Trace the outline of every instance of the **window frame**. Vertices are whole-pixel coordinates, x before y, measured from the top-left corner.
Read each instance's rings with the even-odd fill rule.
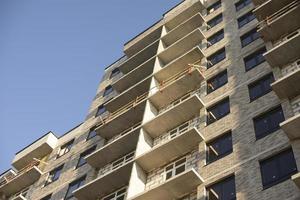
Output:
[[[223,20],[223,15],[221,12],[220,14],[216,16],[210,20],[206,23],[207,25],[207,30],[209,30],[221,23]]]
[[[237,19],[238,25],[238,27],[239,29],[243,27],[255,19],[256,19],[256,18],[252,11],[248,12],[243,15]]]
[[[86,138],[86,141],[90,140],[95,137],[97,136],[96,130],[95,132],[96,127],[91,127],[93,128],[90,128],[89,132]],[[91,134],[91,133],[95,133],[96,134]]]
[[[58,180],[61,175],[64,165],[64,164],[61,165],[53,169],[49,172],[45,182],[44,187],[45,187],[54,182]],[[57,177],[54,179],[52,178]],[[58,177],[57,175],[58,172]]]
[[[215,2],[206,8],[207,15],[208,15],[216,11],[217,10],[222,7],[222,2],[223,1],[219,0]]]
[[[207,126],[214,123],[215,122],[223,118],[229,114],[230,114],[230,102],[229,97],[227,97],[223,99],[211,106],[206,109],[207,114],[206,115],[206,124]],[[223,114],[217,117],[216,118],[215,114],[212,115],[211,113],[213,109],[217,109],[217,112],[219,112],[223,105],[226,105],[224,104],[228,104],[228,111],[227,111]],[[214,118],[214,120],[211,120],[210,117]],[[220,106],[221,108],[218,107]]]
[[[260,38],[261,37],[258,31],[257,32],[257,27],[253,28],[255,29],[252,29],[246,33],[241,36],[240,37],[241,44],[242,48],[243,48],[249,45],[253,42]],[[250,38],[250,39],[249,43],[248,40],[246,43],[242,41],[246,41],[244,40],[247,39]]]
[[[103,95],[101,96],[106,97],[113,93],[114,90],[112,86],[111,85],[107,85],[109,86],[106,86],[103,92]]]
[[[212,46],[217,43],[223,39],[224,39],[225,33],[224,34],[224,29],[222,29],[220,30],[208,38],[207,39],[207,48],[211,47]],[[213,42],[210,42],[211,39]]]
[[[221,185],[222,193],[227,190],[225,188],[224,190],[224,185],[226,186],[225,184],[231,181],[233,181],[233,186],[232,190],[233,190],[235,195],[234,196],[234,197],[229,200],[236,200],[236,188],[235,175],[233,174],[231,175],[230,175],[214,183],[207,187],[205,187],[206,194],[206,198],[207,200],[211,200],[210,195],[210,190],[214,187],[218,187],[218,186],[220,187]],[[213,198],[212,200],[216,199],[212,197]],[[223,199],[223,196],[222,197]]]
[[[64,144],[62,145],[61,146],[57,155],[56,159],[60,158],[61,157],[70,152],[74,144],[75,139],[72,139],[70,140]],[[63,151],[63,154],[60,153]]]
[[[185,155],[184,157],[182,157],[170,163],[166,166],[164,168],[164,181],[166,181],[186,171],[187,169],[187,159]],[[179,172],[178,174],[176,171],[178,169],[182,167],[184,167],[184,170]],[[170,176],[167,175],[170,173]]]
[[[235,3],[236,12],[240,11],[241,10],[248,5],[252,3],[252,1],[250,0],[241,0]]]
[[[246,72],[249,71],[262,63],[264,63],[266,61],[263,55],[266,51],[266,47],[264,46],[260,48],[251,53],[243,58],[245,69]],[[255,64],[250,66],[247,66],[247,62],[254,59],[255,60]]]
[[[208,79],[206,82],[207,87],[206,88],[206,93],[209,94],[217,90],[228,83],[228,74],[227,69],[225,69],[214,76]],[[220,82],[221,78],[225,75],[226,75],[226,81],[223,83]],[[212,88],[214,83],[215,80],[217,82],[215,87],[213,88]],[[211,87],[209,86],[212,85]],[[209,89],[210,87],[211,89]]]
[[[116,200],[120,197],[123,196],[124,198],[124,200],[126,199],[127,195],[127,191],[128,187],[126,186],[121,188],[120,188],[111,193],[107,195],[100,199],[103,200]],[[123,193],[118,193],[121,192]]]
[[[73,192],[74,191],[80,187],[85,184],[86,179],[86,175],[83,176],[75,180],[68,184],[68,188],[64,198],[64,200],[67,200],[73,197],[74,197]],[[70,195],[69,196],[70,188],[74,186],[75,186],[76,186],[76,188],[72,190]]]
[[[111,71],[109,79],[111,79],[115,77],[116,76],[121,73],[120,69],[117,67],[115,68]]]
[[[266,88],[266,85],[265,85],[267,81],[271,81],[269,82],[272,83],[276,80],[275,79],[273,73],[269,73],[265,75],[257,80],[256,80],[248,85],[248,90],[250,102],[252,102],[261,97],[271,92],[272,90],[271,83],[269,86],[269,88]],[[258,95],[254,96],[251,94],[251,90],[258,86],[260,90],[260,93]]]
[[[76,166],[75,170],[76,169],[80,167],[83,166],[88,162],[83,158],[93,153],[96,149],[97,145],[95,145],[87,149],[81,153],[80,154],[78,161],[76,165]],[[85,162],[80,162],[83,160]]]
[[[207,69],[208,69],[214,66],[222,61],[226,59],[226,51],[225,47],[224,47],[220,49],[215,52],[209,56],[207,58]]]
[[[95,117],[99,117],[100,116],[106,112],[107,112],[106,108],[105,108],[104,104],[100,104],[102,105],[98,106],[97,111]],[[102,109],[103,109],[102,111],[101,109]],[[101,111],[100,113],[100,109]]]

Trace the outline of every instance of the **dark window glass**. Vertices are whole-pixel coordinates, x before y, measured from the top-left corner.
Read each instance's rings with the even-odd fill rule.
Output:
[[[222,14],[221,14],[217,16],[212,19],[211,20],[207,22],[208,28],[206,29],[211,29],[212,28],[221,22],[222,22],[223,18]]]
[[[224,71],[215,76],[211,78],[207,81],[207,94],[208,94],[216,90],[227,83],[228,82],[227,71],[227,70]]]
[[[93,129],[92,127],[92,130],[91,128],[89,132],[86,140],[88,140],[95,137],[96,135],[97,137],[97,134],[94,127]]]
[[[92,153],[94,150],[95,152],[96,146],[94,146],[89,149],[80,154],[80,155],[77,165],[76,169],[77,168],[84,165],[85,163],[86,165],[86,162],[85,157]]]
[[[222,29],[223,30],[219,31],[207,39],[207,47],[209,47],[213,45],[224,38],[224,30]]]
[[[251,21],[255,19],[255,17],[253,13],[252,14],[252,10],[251,12],[247,13],[239,18],[238,19],[238,27],[240,28],[242,27]]]
[[[85,181],[85,176],[83,177],[78,179],[69,184],[69,185],[66,195],[64,199],[67,200],[65,199],[69,199],[73,197],[73,191],[77,189],[83,185],[84,185]]]
[[[102,105],[100,106],[99,107],[97,111],[96,116],[96,117],[101,115],[106,112],[106,108]]]
[[[207,14],[209,14],[213,12],[219,8],[221,7],[221,1],[220,0],[214,3],[208,7],[207,8]]]
[[[246,71],[248,71],[258,65],[265,61],[265,59],[263,55],[266,52],[266,48],[264,47],[260,49],[249,55],[244,58],[245,67]]]
[[[106,87],[104,91],[103,96],[104,97],[112,93],[113,91],[112,85],[111,87],[110,85]]]
[[[217,138],[207,144],[207,149],[206,162],[209,163],[213,162],[231,153],[232,153],[232,139],[231,132],[229,132],[220,137]]]
[[[235,179],[234,175],[230,177],[225,179],[207,188],[208,200],[235,200],[236,198]]]
[[[269,74],[251,84],[248,86],[249,90],[249,92],[250,100],[252,101],[266,94],[271,91],[272,91],[271,84],[274,80],[273,74]]]
[[[60,150],[57,156],[57,158],[62,156],[69,152],[71,149],[73,145],[74,141],[74,139],[61,146]]]
[[[257,28],[254,29],[245,34],[241,36],[240,40],[241,40],[242,47],[244,47],[251,43],[257,39],[260,38],[260,34],[257,32]]]
[[[235,4],[236,10],[237,11],[238,11],[245,7],[251,3],[251,0],[241,0]]]
[[[63,168],[63,165],[60,166],[56,168],[50,172],[49,173],[48,177],[46,181],[45,186],[53,182],[54,182],[59,179],[61,173]]]
[[[116,68],[112,70],[110,77],[110,79],[114,77],[120,73],[120,72],[119,68]]]
[[[253,119],[254,123],[255,133],[257,139],[258,139],[262,138],[271,133],[279,129],[280,128],[279,124],[285,120],[284,117],[284,115],[281,106],[279,106]]]
[[[220,119],[230,113],[229,98],[225,98],[227,99],[223,100],[215,105],[207,109],[207,123],[208,125]]]
[[[265,189],[279,183],[284,181],[290,178],[293,174],[297,173],[297,168],[292,149],[288,149],[278,154],[260,162],[260,166],[262,179],[262,183],[264,188]]]
[[[218,50],[218,51],[207,58],[207,68],[209,68],[213,66],[226,58],[226,55],[225,48],[220,49],[222,50]]]
[[[46,196],[39,200],[51,200],[52,194],[50,194]]]

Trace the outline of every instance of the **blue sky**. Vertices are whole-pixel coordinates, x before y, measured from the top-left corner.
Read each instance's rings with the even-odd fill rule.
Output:
[[[57,0],[0,0],[0,141],[0,172],[8,169],[15,153],[48,131],[52,131],[58,135],[61,135],[84,120],[102,74],[104,68],[122,56],[123,44],[161,18],[162,14],[181,0],[178,0]]]

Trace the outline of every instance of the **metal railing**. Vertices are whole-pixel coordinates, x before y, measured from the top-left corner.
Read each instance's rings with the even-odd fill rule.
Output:
[[[300,59],[296,60],[296,61],[285,66],[281,69],[282,76],[286,76],[290,74],[299,69],[300,69]]]
[[[273,46],[275,47],[279,45],[288,40],[289,40],[294,37],[300,34],[300,29],[299,29],[295,31],[286,35],[285,35],[281,38],[275,42],[274,42]]]
[[[291,101],[291,104],[294,115],[296,115],[300,114],[300,95],[296,96],[298,97],[294,97]]]

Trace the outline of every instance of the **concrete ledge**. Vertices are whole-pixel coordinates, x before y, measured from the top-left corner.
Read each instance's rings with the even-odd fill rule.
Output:
[[[300,172],[298,172],[298,173],[292,176],[291,178],[300,190]]]
[[[281,127],[286,134],[290,140],[300,139],[300,114],[298,114],[288,119],[281,123],[280,124]]]

